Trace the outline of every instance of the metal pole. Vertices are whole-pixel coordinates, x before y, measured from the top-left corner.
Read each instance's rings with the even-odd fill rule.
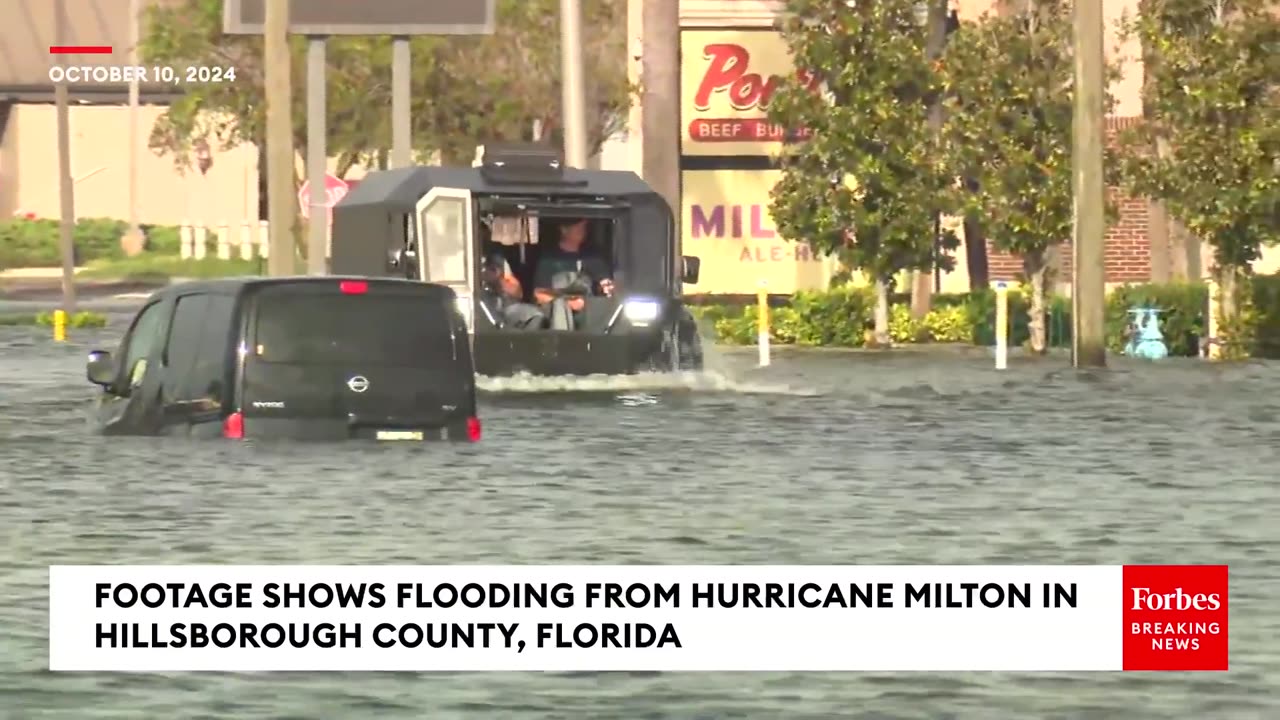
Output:
[[[1102,0],[1078,0],[1074,3],[1075,65],[1073,176],[1074,211],[1073,268],[1073,366],[1078,367],[1105,367],[1104,321],[1105,317],[1105,214],[1105,189],[1103,173],[1104,131],[1104,98],[1103,23]]]
[[[392,150],[391,165],[395,168],[409,167],[412,163],[411,112],[411,56],[410,39],[406,37],[394,37],[393,42],[392,75]]]
[[[309,242],[307,256],[308,273],[314,275],[327,275],[327,262],[328,205],[325,184],[327,159],[326,136],[326,40],[322,37],[309,37],[308,42],[307,91],[307,166],[310,191],[309,226]]]
[[[55,85],[55,94],[59,173],[61,225],[60,230],[60,250],[62,265],[62,309],[69,314],[75,312],[76,304],[74,232],[75,222],[74,199],[74,183],[71,170],[71,151],[69,121],[69,88],[66,79]],[[55,34],[60,44],[64,43],[67,37],[68,19],[66,13],[65,0],[57,0]],[[66,67],[65,55],[58,55],[58,64]]]
[[[934,273],[914,272],[911,302],[912,315],[918,319],[926,316],[931,309],[932,295],[936,288],[940,289],[941,277],[937,267],[940,257],[941,214],[935,207],[932,211],[933,217],[933,244],[932,255],[935,266]],[[946,41],[948,16],[948,0],[929,0],[927,7],[927,30],[926,57],[931,66],[938,61],[944,49]],[[940,95],[931,98],[928,110],[928,125],[931,136],[935,141],[941,133],[943,119],[942,99]]]
[[[292,129],[291,86],[291,61],[288,44],[289,0],[266,0],[264,24],[264,48],[265,76],[269,241],[268,274],[275,277],[295,275],[294,225],[296,218],[294,199],[294,155]]]
[[[588,159],[585,110],[585,85],[582,52],[580,0],[560,0],[561,64],[563,131],[564,155],[566,164],[571,167],[586,168]]]
[[[677,277],[681,274],[682,217],[680,153],[681,148],[680,47],[679,0],[645,0],[642,12],[641,103],[643,179],[669,203],[674,216],[674,236],[673,271]]]
[[[128,227],[122,242],[123,249],[129,252],[134,249],[141,250],[144,238],[138,224],[139,219],[138,196],[139,126],[140,83],[136,72],[129,83],[128,96],[129,107],[128,178]],[[138,47],[140,40],[140,0],[130,0],[130,65],[136,67],[140,66]]]

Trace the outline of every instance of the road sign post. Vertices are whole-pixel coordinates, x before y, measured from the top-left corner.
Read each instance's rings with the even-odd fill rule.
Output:
[[[310,178],[303,182],[298,194],[299,204],[303,218],[309,220],[311,219],[314,207],[324,207],[327,224],[332,221],[332,208],[350,191],[350,184],[330,173],[326,173],[323,177],[323,201],[318,204],[313,201]]]
[[[392,116],[394,164],[399,168],[411,164],[410,68],[409,37],[419,35],[487,35],[493,33],[496,0],[359,0],[288,0],[288,32],[309,38],[307,85],[308,131],[307,188],[320,177],[327,160],[325,109],[325,38],[335,36],[393,35],[394,41]],[[265,29],[267,0],[224,0],[223,33],[235,35],[262,35]],[[316,249],[327,245],[327,226],[312,227],[309,239],[309,271],[313,274],[324,274],[324,259]],[[298,199],[303,217],[309,217],[311,206],[320,198],[310,198],[304,193]],[[268,104],[290,105],[289,98],[270,98]],[[336,200],[330,199],[326,208],[331,209]],[[326,176],[326,189],[331,184]]]

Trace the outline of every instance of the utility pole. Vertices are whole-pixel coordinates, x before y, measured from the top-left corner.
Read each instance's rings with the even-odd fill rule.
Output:
[[[142,251],[145,239],[139,225],[138,187],[140,82],[135,72],[130,81],[128,91],[129,112],[128,173],[128,227],[121,241],[122,250],[128,255],[134,255]],[[130,31],[129,64],[134,67],[140,67],[138,46],[140,41],[140,0],[130,0]]]
[[[675,219],[674,232],[676,250],[672,259],[677,277],[681,271],[682,219],[680,153],[681,137],[679,0],[644,0],[642,13],[641,104],[643,155],[642,174],[645,181],[659,193],[670,206]]]
[[[948,20],[948,0],[929,0],[927,17],[928,33],[926,49],[927,59],[931,68],[940,60],[946,43]],[[926,317],[931,308],[932,293],[938,277],[936,269],[933,273],[914,271],[911,301],[912,315],[918,319]],[[930,98],[928,112],[928,125],[932,139],[936,142],[941,134],[943,119],[942,97],[940,93]],[[940,261],[941,212],[935,207],[932,211],[933,259],[935,265]]]
[[[411,115],[411,46],[409,37],[393,37],[392,75],[392,143],[391,164],[392,168],[404,168],[412,165]]]
[[[75,224],[74,197],[74,184],[71,168],[71,150],[69,120],[69,91],[68,82],[65,78],[55,85],[55,96],[58,150],[59,156],[60,213],[61,217],[59,244],[62,264],[62,308],[67,314],[75,313],[76,306],[74,230]],[[55,35],[59,44],[66,44],[68,23],[65,0],[57,0],[55,11]],[[58,64],[66,68],[65,55],[58,55]]]
[[[274,277],[295,275],[294,227],[296,219],[294,200],[294,155],[292,131],[291,86],[291,61],[288,44],[289,0],[265,0],[264,45],[268,190],[269,251],[268,274]]]
[[[307,63],[307,170],[310,193],[309,202],[309,237],[307,253],[308,274],[327,275],[328,225],[329,210],[327,206],[326,175],[327,154],[326,143],[326,39],[322,37],[309,37]]]
[[[561,64],[563,131],[563,150],[566,166],[585,169],[588,159],[585,110],[585,88],[582,52],[581,23],[582,14],[580,0],[560,0]]]
[[[1073,134],[1073,185],[1074,207],[1073,270],[1073,366],[1078,367],[1105,367],[1105,213],[1105,188],[1103,175],[1105,91],[1102,0],[1078,0],[1074,3],[1075,75]]]

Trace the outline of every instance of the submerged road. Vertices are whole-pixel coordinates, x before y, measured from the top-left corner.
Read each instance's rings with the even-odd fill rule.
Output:
[[[983,353],[921,354],[780,353],[767,371],[753,370],[751,352],[716,355],[715,371],[680,383],[649,378],[581,383],[575,394],[532,380],[488,381],[483,410],[487,439],[478,446],[339,445],[322,447],[97,438],[88,433],[83,358],[88,348],[115,345],[125,317],[114,316],[114,328],[74,332],[70,343],[55,346],[40,328],[0,328],[0,531],[6,563],[0,573],[0,718],[231,717],[773,718],[1280,718],[1280,364],[1208,366],[1192,360],[1143,365],[1118,361],[1105,373],[1076,375],[1061,358],[1016,362],[998,374]],[[881,564],[1229,563],[1232,571],[1230,674],[1023,675],[636,674],[328,674],[127,676],[47,673],[47,566],[52,563],[657,563]]]

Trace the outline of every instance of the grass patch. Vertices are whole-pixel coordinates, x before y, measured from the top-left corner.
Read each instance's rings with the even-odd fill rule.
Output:
[[[22,314],[0,315],[0,326],[40,326],[51,327],[53,323],[53,312],[48,312],[33,314]],[[96,328],[106,327],[107,319],[104,314],[86,311],[82,311],[70,315],[67,320],[67,329]]]
[[[145,253],[131,258],[101,260],[92,262],[77,274],[77,278],[139,282],[166,282],[173,278],[215,278],[265,275],[267,265],[267,259],[252,260],[207,258],[201,259],[183,259],[177,256]]]

